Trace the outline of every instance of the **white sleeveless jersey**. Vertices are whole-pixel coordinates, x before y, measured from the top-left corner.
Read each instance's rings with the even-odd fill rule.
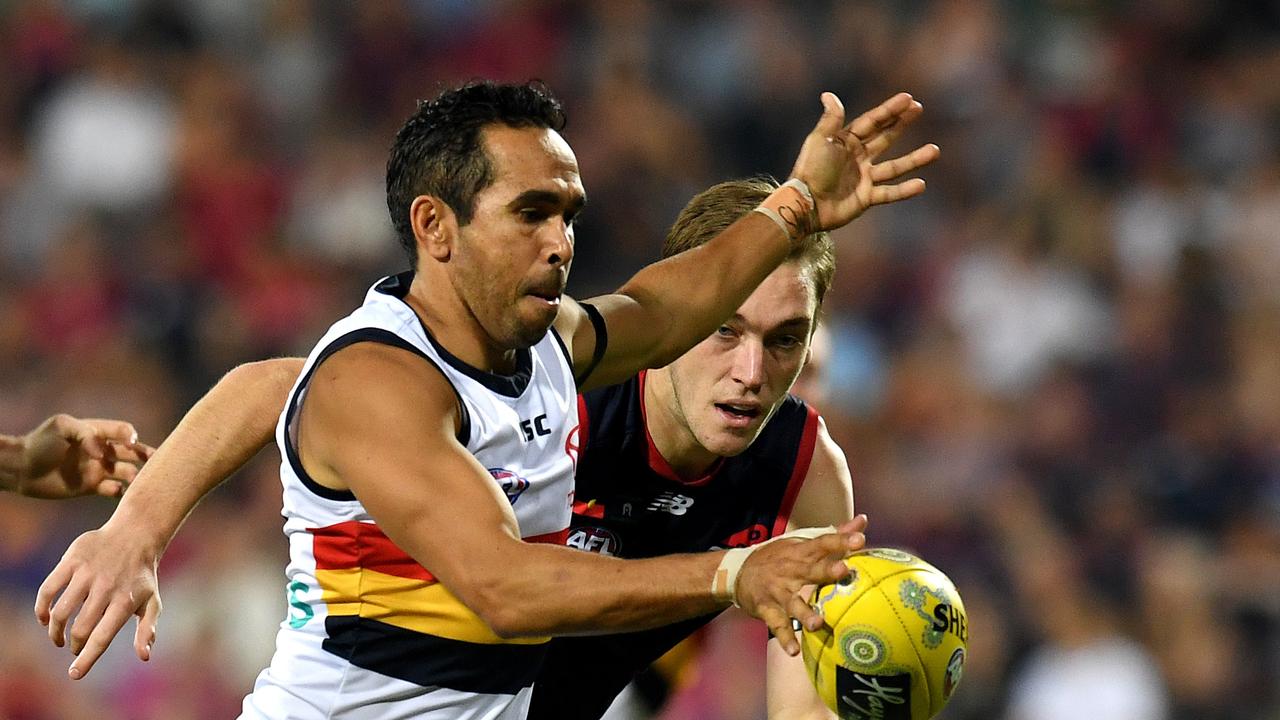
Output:
[[[563,543],[570,522],[574,467],[577,457],[578,407],[571,363],[554,329],[532,348],[520,352],[515,375],[497,376],[468,366],[436,343],[404,299],[412,274],[385,278],[370,290],[362,307],[330,328],[309,357],[277,427],[290,562],[287,571],[288,618],[282,623],[272,664],[258,676],[253,692],[244,700],[242,717],[281,719],[524,719],[532,685],[544,655],[546,638],[501,639],[426,569],[388,540],[354,494],[330,490],[314,482],[303,469],[296,449],[296,418],[315,367],[334,352],[357,342],[379,342],[404,348],[423,358],[423,372],[442,372],[457,393],[464,418],[458,438],[491,474],[510,502],[525,541]],[[395,482],[430,483],[430,478],[404,477]]]

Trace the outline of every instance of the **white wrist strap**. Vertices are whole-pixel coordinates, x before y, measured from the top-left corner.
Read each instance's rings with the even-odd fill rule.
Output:
[[[814,199],[810,189],[804,181],[797,178],[791,178],[782,183],[780,187],[792,187],[799,191],[805,198],[811,206],[814,204]]]
[[[802,240],[805,235],[817,228],[808,228],[814,222],[809,218],[815,206],[812,194],[806,183],[796,178],[792,178],[783,183],[753,210],[770,218],[794,244]]]
[[[731,549],[726,552],[714,574],[711,589],[713,597],[717,600],[731,602],[735,607],[739,607],[737,596],[737,579],[742,566],[752,553],[762,547],[778,540],[787,539],[811,539],[837,531],[833,525],[824,527],[802,528],[785,533],[748,547]]]

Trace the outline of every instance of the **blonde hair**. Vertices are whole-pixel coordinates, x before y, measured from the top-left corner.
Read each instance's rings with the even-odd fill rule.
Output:
[[[746,215],[780,185],[771,177],[761,176],[752,178],[732,180],[716,184],[693,197],[680,213],[667,234],[662,251],[662,257],[667,258],[704,244]],[[817,309],[821,308],[825,295],[831,286],[835,269],[835,260],[833,244],[829,234],[824,231],[807,236],[797,243],[787,260],[799,262],[808,271],[813,284]]]

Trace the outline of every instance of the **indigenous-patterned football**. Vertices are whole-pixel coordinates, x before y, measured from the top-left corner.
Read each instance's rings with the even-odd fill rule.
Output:
[[[828,623],[821,631],[803,633],[802,654],[811,679],[825,704],[844,720],[927,720],[941,711],[960,682],[967,646],[967,619],[960,596],[951,581],[938,569],[907,552],[886,548],[872,548],[860,551],[846,560],[852,572],[844,581],[817,589],[812,602]]]

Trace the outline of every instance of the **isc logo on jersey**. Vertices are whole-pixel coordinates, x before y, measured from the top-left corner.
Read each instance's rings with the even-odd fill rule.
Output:
[[[590,552],[595,552],[603,555],[614,556],[620,551],[620,543],[616,535],[608,530],[598,527],[578,527],[571,531],[566,541],[567,546]]]
[[[499,484],[510,503],[514,505],[520,496],[530,485],[529,481],[513,472],[502,468],[488,468],[488,471]]]

